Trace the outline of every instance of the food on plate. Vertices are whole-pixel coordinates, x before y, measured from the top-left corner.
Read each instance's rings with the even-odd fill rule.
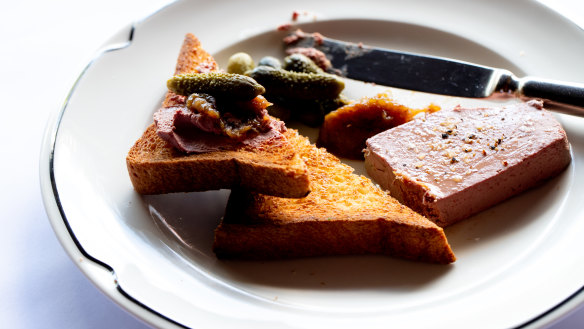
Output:
[[[286,49],[286,54],[290,55],[295,54],[300,54],[305,56],[309,58],[320,68],[324,71],[328,72],[333,73],[337,72],[332,66],[331,62],[323,52],[319,50],[312,47],[297,46],[298,41],[302,40],[308,36],[314,39],[316,43],[321,42],[323,37],[320,33],[306,33],[299,29],[285,37],[283,41]]]
[[[174,76],[167,81],[167,86],[169,90],[177,94],[185,96],[195,93],[206,93],[216,97],[222,97],[230,100],[249,101],[261,94],[265,93],[265,88],[254,80],[244,75],[219,72],[193,72],[195,73],[178,74]]]
[[[381,133],[367,140],[365,159],[367,171],[372,178],[401,202],[443,227],[447,226],[498,203],[557,175],[567,167],[571,160],[569,144],[564,130],[551,113],[545,110],[538,100],[506,106],[483,108],[466,108],[458,107],[419,117],[410,122]]]
[[[227,68],[227,73],[245,74],[246,71],[252,70],[255,66],[254,62],[252,58],[249,54],[242,52],[238,52],[230,57],[228,61]]]
[[[230,57],[227,72],[220,71],[213,57],[203,50],[197,38],[188,33],[181,49],[174,76],[167,81],[168,92],[162,106],[153,116],[154,121],[130,150],[126,162],[135,190],[143,194],[232,189],[223,219],[215,231],[213,249],[219,259],[268,259],[357,254],[379,254],[446,265],[456,260],[442,228],[478,212],[560,173],[571,161],[568,140],[560,124],[536,101],[489,108],[455,108],[443,110],[432,104],[422,109],[412,109],[396,102],[384,93],[351,103],[342,95],[344,84],[342,79],[326,72],[301,52],[287,56],[282,63],[274,57],[263,57],[255,67],[253,59],[243,52]],[[307,124],[317,126],[324,121],[319,133],[318,147],[269,113],[280,111]],[[331,153],[348,158],[361,158],[365,146],[365,167],[375,182],[356,173]],[[298,31],[288,40],[290,44],[302,36]]]
[[[334,75],[326,74],[309,73],[290,71],[275,68],[267,66],[259,66],[245,74],[249,76],[266,88],[266,96],[269,100],[271,96],[286,98],[306,100],[333,99],[339,96],[344,87],[344,81]]]
[[[386,130],[410,121],[417,115],[421,113],[431,113],[440,110],[439,106],[431,104],[426,108],[420,109],[413,109],[398,103],[386,93],[381,93],[373,97],[364,97],[359,101],[341,107],[327,114],[319,131],[317,145],[324,147],[330,152],[337,156],[352,159],[363,159],[363,151],[366,146],[365,143],[368,138]]]
[[[258,66],[267,66],[272,67],[278,69],[282,68],[282,64],[280,60],[278,58],[271,56],[265,56],[261,58],[258,63]]]
[[[442,228],[400,203],[365,177],[353,173],[353,168],[342,163],[324,149],[315,147],[303,136],[295,136],[293,148],[306,161],[310,177],[310,194],[304,198],[292,199],[269,196],[240,189],[231,192],[223,221],[216,230],[213,248],[218,258],[255,259],[274,259],[330,255],[365,254],[383,254],[407,259],[444,264],[453,263],[455,259]]]
[[[283,120],[292,119],[313,127],[320,126],[326,114],[348,103],[348,101],[341,93],[345,86],[344,81],[336,75],[326,73],[322,70],[310,59],[304,55],[294,54],[284,58],[283,64],[276,58],[269,56],[264,57],[258,62],[258,66],[245,73],[266,88],[265,96],[273,105],[268,108],[269,113]]]
[[[266,109],[270,104],[260,95],[264,88],[248,77],[220,72],[212,56],[202,49],[199,40],[190,33],[185,38],[178,58],[175,75],[168,83],[171,90],[167,93],[162,108],[154,114],[155,123],[150,125],[130,150],[126,159],[129,175],[136,192],[143,194],[153,194],[210,190],[215,189],[241,187],[267,194],[285,197],[302,197],[309,193],[309,183],[306,165],[290,145],[289,139],[294,139],[298,132],[286,129],[283,122],[269,116]]]
[[[334,156],[312,144],[293,129],[286,129],[280,121],[266,116],[267,101],[260,95],[261,89],[252,82],[236,80],[235,84],[250,92],[234,91],[235,99],[225,100],[221,92],[234,86],[223,87],[217,93],[212,78],[216,77],[219,85],[230,84],[235,81],[229,73],[216,73],[217,67],[211,56],[203,51],[197,38],[188,34],[178,60],[176,75],[167,82],[170,89],[162,108],[154,114],[155,121],[132,148],[127,157],[128,169],[136,190],[142,193],[158,193],[201,190],[217,188],[232,188],[224,221],[216,231],[214,249],[219,257],[264,258],[275,258],[346,254],[380,253],[402,258],[446,264],[453,262],[455,257],[441,228],[398,202],[364,176],[355,175],[352,168],[343,164]],[[236,114],[231,106],[236,106],[247,115],[251,115],[260,123],[244,121],[251,126],[240,134],[228,127],[232,122],[225,117],[226,113]],[[202,143],[211,150],[189,150],[190,144],[198,145]],[[274,125],[265,132],[261,123],[266,121]],[[188,125],[187,132],[180,130],[182,124]],[[220,106],[221,99],[229,105],[225,108]],[[205,63],[201,69],[192,63]],[[191,77],[196,72],[203,75]],[[217,142],[219,149],[212,149]],[[251,136],[243,136],[251,130]],[[179,140],[186,140],[183,146]]]
[[[283,68],[288,71],[299,72],[320,74],[325,72],[321,68],[316,65],[316,63],[306,56],[301,54],[293,54],[284,58],[284,63]]]

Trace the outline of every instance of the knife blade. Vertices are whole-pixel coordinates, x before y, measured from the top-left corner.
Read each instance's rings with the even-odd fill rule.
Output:
[[[451,96],[473,98],[486,98],[502,94],[512,95],[524,99],[540,99],[544,101],[544,106],[548,109],[574,115],[584,116],[584,84],[531,77],[519,78],[507,70],[447,58],[425,55],[367,46],[328,38],[316,33],[297,33],[285,43],[287,49],[296,48],[314,48],[324,53],[334,68],[347,78],[398,88]]]

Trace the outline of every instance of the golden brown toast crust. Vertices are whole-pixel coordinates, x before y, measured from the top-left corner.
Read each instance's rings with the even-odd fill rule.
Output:
[[[202,48],[200,41],[193,34],[187,33],[180,50],[175,69],[175,75],[182,74],[199,72],[212,71],[218,70],[218,65],[212,56]],[[174,92],[169,91],[166,95],[163,105],[165,107],[179,106],[183,104]]]
[[[292,197],[301,197],[306,195],[309,187],[306,166],[299,156],[290,149],[279,144],[264,144],[262,148],[244,148],[234,151],[226,151],[187,155],[180,152],[170,146],[156,134],[156,129],[153,123],[131,149],[127,157],[127,165],[134,188],[140,194],[156,194],[178,192],[200,191],[242,186],[255,191],[264,191],[273,195]],[[288,130],[284,135],[289,138],[295,136],[296,131]]]
[[[359,254],[384,254],[408,259],[447,264],[455,261],[455,257],[441,228],[417,213],[399,203],[365,177],[353,174],[352,169],[324,150],[311,145],[305,137],[296,136],[294,147],[307,164],[310,175],[311,194],[301,199],[286,199],[240,190],[232,191],[224,219],[215,232],[214,252],[220,258],[266,259],[330,255]]]
[[[243,146],[231,151],[220,151],[197,154],[185,154],[176,150],[157,135],[155,125],[151,124],[130,150],[126,159],[127,166],[132,183],[137,192],[143,194],[154,194],[211,190],[225,188],[243,187],[271,195],[296,198],[305,196],[309,191],[309,184],[306,166],[286,141],[268,141],[258,147],[252,148]],[[193,34],[186,34],[177,62],[175,74],[217,70],[217,65],[212,56],[202,49],[199,41]],[[167,107],[181,105],[185,98],[168,91],[163,106]],[[293,136],[297,133],[292,130],[285,132],[286,137]]]

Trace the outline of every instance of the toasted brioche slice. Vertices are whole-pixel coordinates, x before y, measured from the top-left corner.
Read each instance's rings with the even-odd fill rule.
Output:
[[[219,258],[270,259],[330,255],[361,254],[382,254],[409,259],[445,264],[454,262],[455,258],[442,229],[427,219],[399,203],[365,177],[354,174],[352,168],[344,164],[323,149],[310,144],[306,138],[296,135],[293,140],[294,147],[308,165],[311,192],[307,197],[299,199],[285,199],[242,190],[232,190],[223,221],[215,232],[214,251]]]
[[[193,154],[185,154],[175,149],[157,135],[155,125],[151,124],[130,150],[126,158],[127,166],[133,186],[139,194],[154,194],[211,190],[225,188],[243,187],[266,194],[287,197],[304,197],[309,191],[309,181],[306,166],[290,145],[286,138],[295,138],[296,132],[291,130],[284,133],[286,139],[277,141],[269,140],[256,147],[243,146],[230,150]],[[175,74],[194,72],[204,72],[217,70],[217,65],[212,56],[202,49],[199,40],[192,34],[187,33],[178,58]],[[179,106],[184,104],[184,97],[168,91],[163,107]]]

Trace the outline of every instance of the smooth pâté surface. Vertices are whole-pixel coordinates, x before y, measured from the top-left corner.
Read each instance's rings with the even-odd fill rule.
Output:
[[[541,103],[534,101],[500,107],[478,108],[465,108],[457,107],[421,117],[411,122],[379,134],[367,140],[366,167],[370,176],[400,201],[431,219],[441,226],[446,226],[487,208],[560,173],[571,161],[569,146],[564,130],[551,113],[543,109]]]

